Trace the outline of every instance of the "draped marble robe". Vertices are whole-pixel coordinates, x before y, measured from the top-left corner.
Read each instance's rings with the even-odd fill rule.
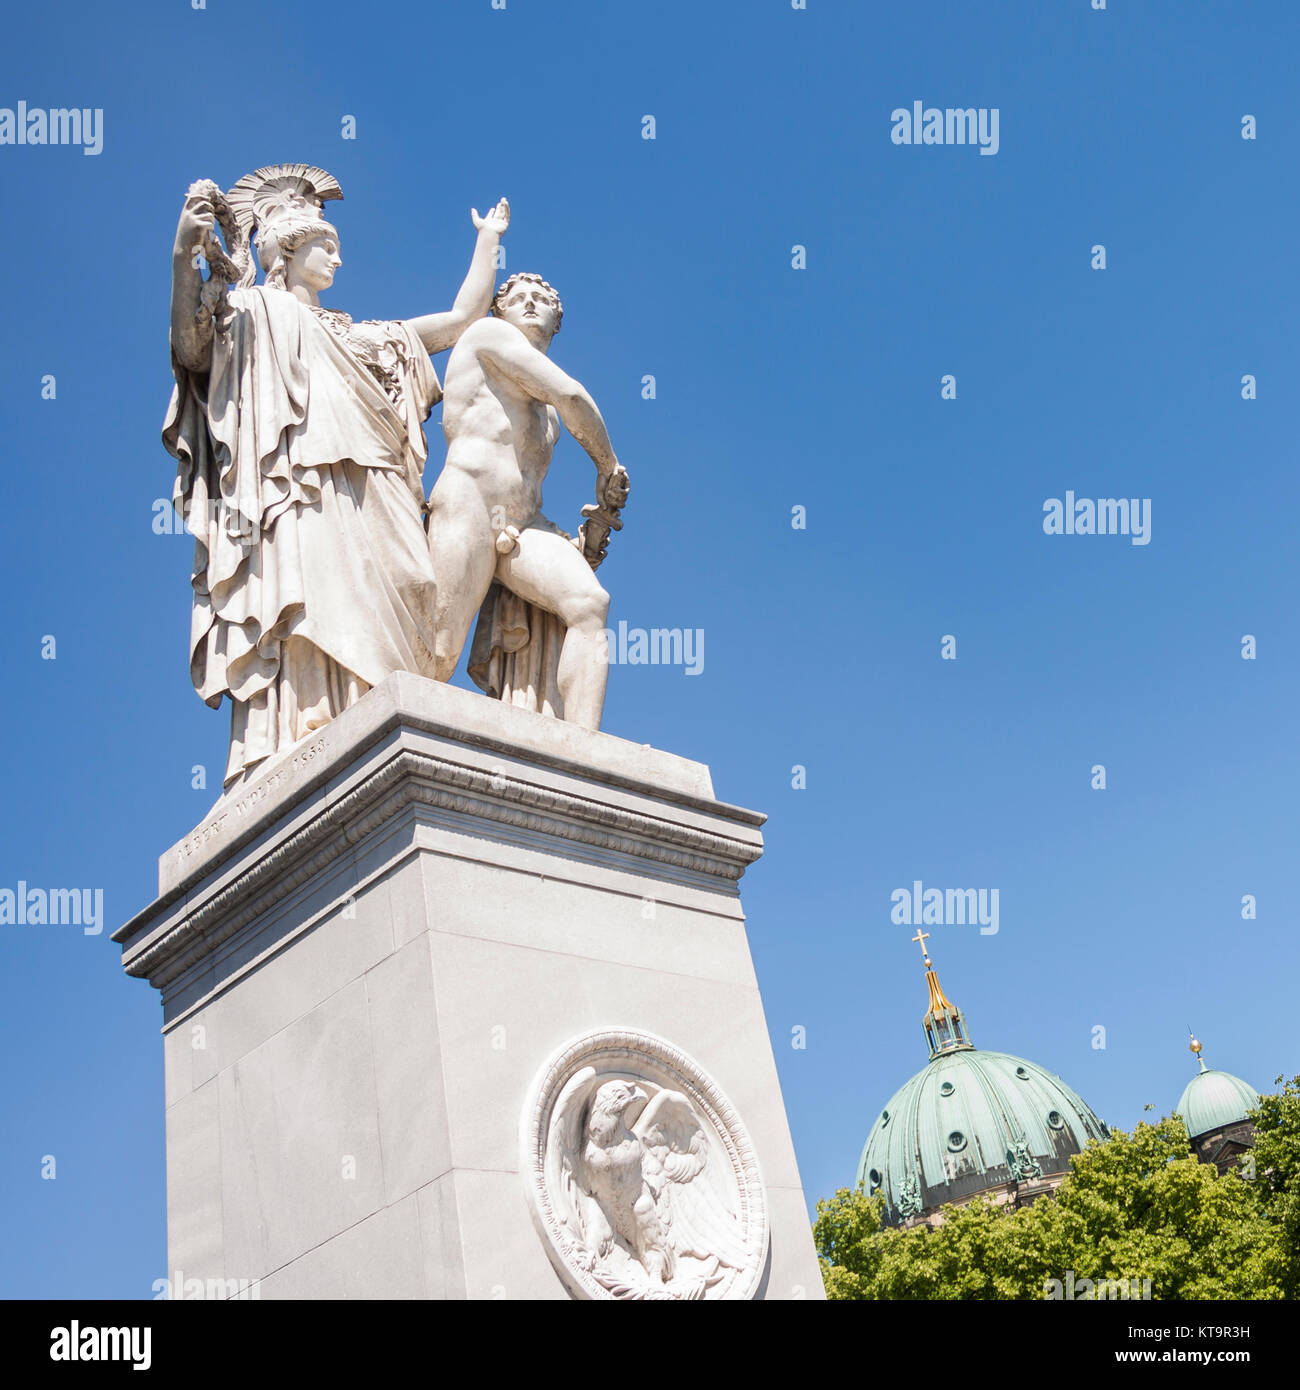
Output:
[[[526,601],[494,580],[480,609],[467,663],[467,674],[488,696],[530,711],[563,719],[563,703],[558,684],[559,662],[567,629],[558,616]]]
[[[434,674],[435,586],[423,518],[424,421],[442,393],[428,355],[414,332],[401,321],[354,323],[343,314],[309,307],[285,290],[260,286],[231,291],[214,327],[211,367],[206,374],[190,373],[172,357],[176,383],[163,432],[164,444],[179,461],[172,499],[196,541],[192,580],[191,678],[201,698],[215,708],[226,695],[232,700],[231,743],[224,783],[227,789],[263,761],[325,724],[394,670]]]

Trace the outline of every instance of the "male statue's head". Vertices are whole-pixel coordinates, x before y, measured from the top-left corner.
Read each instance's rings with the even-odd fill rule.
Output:
[[[534,347],[543,352],[547,351],[552,338],[560,329],[564,311],[558,293],[539,275],[519,271],[509,277],[498,290],[490,310],[491,314],[520,329]]]

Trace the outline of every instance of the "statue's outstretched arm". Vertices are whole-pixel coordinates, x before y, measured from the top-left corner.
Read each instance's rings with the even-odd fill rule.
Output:
[[[510,212],[508,201],[504,198],[482,219],[475,208],[470,211],[478,236],[470,267],[451,310],[417,317],[409,321],[409,326],[420,339],[426,351],[433,354],[453,346],[467,327],[486,313],[491,302],[494,286],[496,249],[509,224]]]
[[[543,353],[534,348],[519,330],[506,323],[490,318],[477,328],[475,347],[479,356],[535,399],[554,407],[566,427],[591,458],[602,480],[618,471],[619,467],[603,418],[593,399],[583,386],[560,369]]]
[[[187,197],[179,219],[173,253],[171,308],[171,345],[177,360],[191,372],[206,373],[211,363],[212,327],[210,314],[199,314],[203,284],[202,274],[195,262],[197,252],[215,235],[216,215],[212,202],[205,195],[191,191]]]

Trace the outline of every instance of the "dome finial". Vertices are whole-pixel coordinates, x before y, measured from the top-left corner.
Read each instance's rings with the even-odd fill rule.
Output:
[[[1197,1057],[1200,1067],[1200,1071],[1204,1072],[1208,1070],[1202,1056],[1202,1043],[1197,1039],[1189,1026],[1189,1035],[1191,1040],[1189,1046],[1189,1050]]]
[[[925,943],[929,935],[919,926],[917,934],[911,939],[921,945],[929,997],[929,1007],[923,1019],[923,1029],[932,1059],[941,1054],[960,1049],[972,1049],[962,1011],[948,1000],[939,982]]]

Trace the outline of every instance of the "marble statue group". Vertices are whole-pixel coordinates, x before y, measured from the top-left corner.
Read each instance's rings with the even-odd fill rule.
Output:
[[[708,768],[651,747],[565,729],[600,730],[609,664],[608,595],[597,577],[630,488],[592,395],[549,356],[564,313],[559,294],[539,273],[506,273],[499,247],[512,219],[506,199],[479,215],[468,270],[449,308],[402,319],[359,320],[324,302],[342,264],[340,235],[324,211],[343,191],[327,171],[297,164],[259,168],[225,190],[206,178],[187,189],[173,251],[170,339],[175,384],[162,435],[178,466],[172,500],[194,540],[190,677],[209,706],[232,705],[223,796],[195,830],[159,860],[160,899],[120,930],[126,967],[160,989],[174,1031],[198,1010],[224,1049],[207,1083],[253,1088],[247,1108],[208,1104],[182,1052],[168,1046],[169,1252],[175,1268],[241,1267],[280,1297],[509,1295],[628,1301],[742,1301],[819,1287],[805,1208],[740,910],[737,880],[761,852],[760,814],[714,801]],[[542,492],[563,427],[595,465],[595,493],[571,536],[544,514]],[[340,1196],[333,1136],[373,1153],[383,1189]],[[439,401],[446,452],[428,490],[426,421]],[[747,1126],[716,1076],[735,1086],[772,1163],[771,1197]],[[365,1080],[334,1068],[337,1045],[365,1035]],[[513,1043],[488,1057],[474,1038],[509,1017]],[[507,711],[445,686],[463,664],[471,680]],[[454,1132],[468,1156],[442,1164]]]
[[[227,696],[233,706],[226,789],[336,716],[395,670],[449,680],[469,640],[468,674],[488,695],[595,730],[600,724],[607,672],[606,620],[609,598],[595,574],[627,498],[628,481],[591,395],[547,355],[564,313],[558,293],[539,275],[515,272],[493,293],[498,247],[511,218],[505,198],[484,216],[470,212],[477,236],[468,272],[450,309],[401,320],[358,321],[319,302],[341,264],[340,236],[322,209],[343,193],[332,175],[307,165],[276,165],[248,174],[225,193],[207,179],[189,187],[172,252],[171,347],[175,385],[162,439],[179,463],[173,498],[195,540],[190,665],[196,691],[214,708]],[[563,422],[597,469],[595,498],[573,538],[542,514],[542,488]],[[423,423],[442,399],[446,460],[427,500],[422,479],[428,452]],[[442,386],[430,358],[450,348]]]

